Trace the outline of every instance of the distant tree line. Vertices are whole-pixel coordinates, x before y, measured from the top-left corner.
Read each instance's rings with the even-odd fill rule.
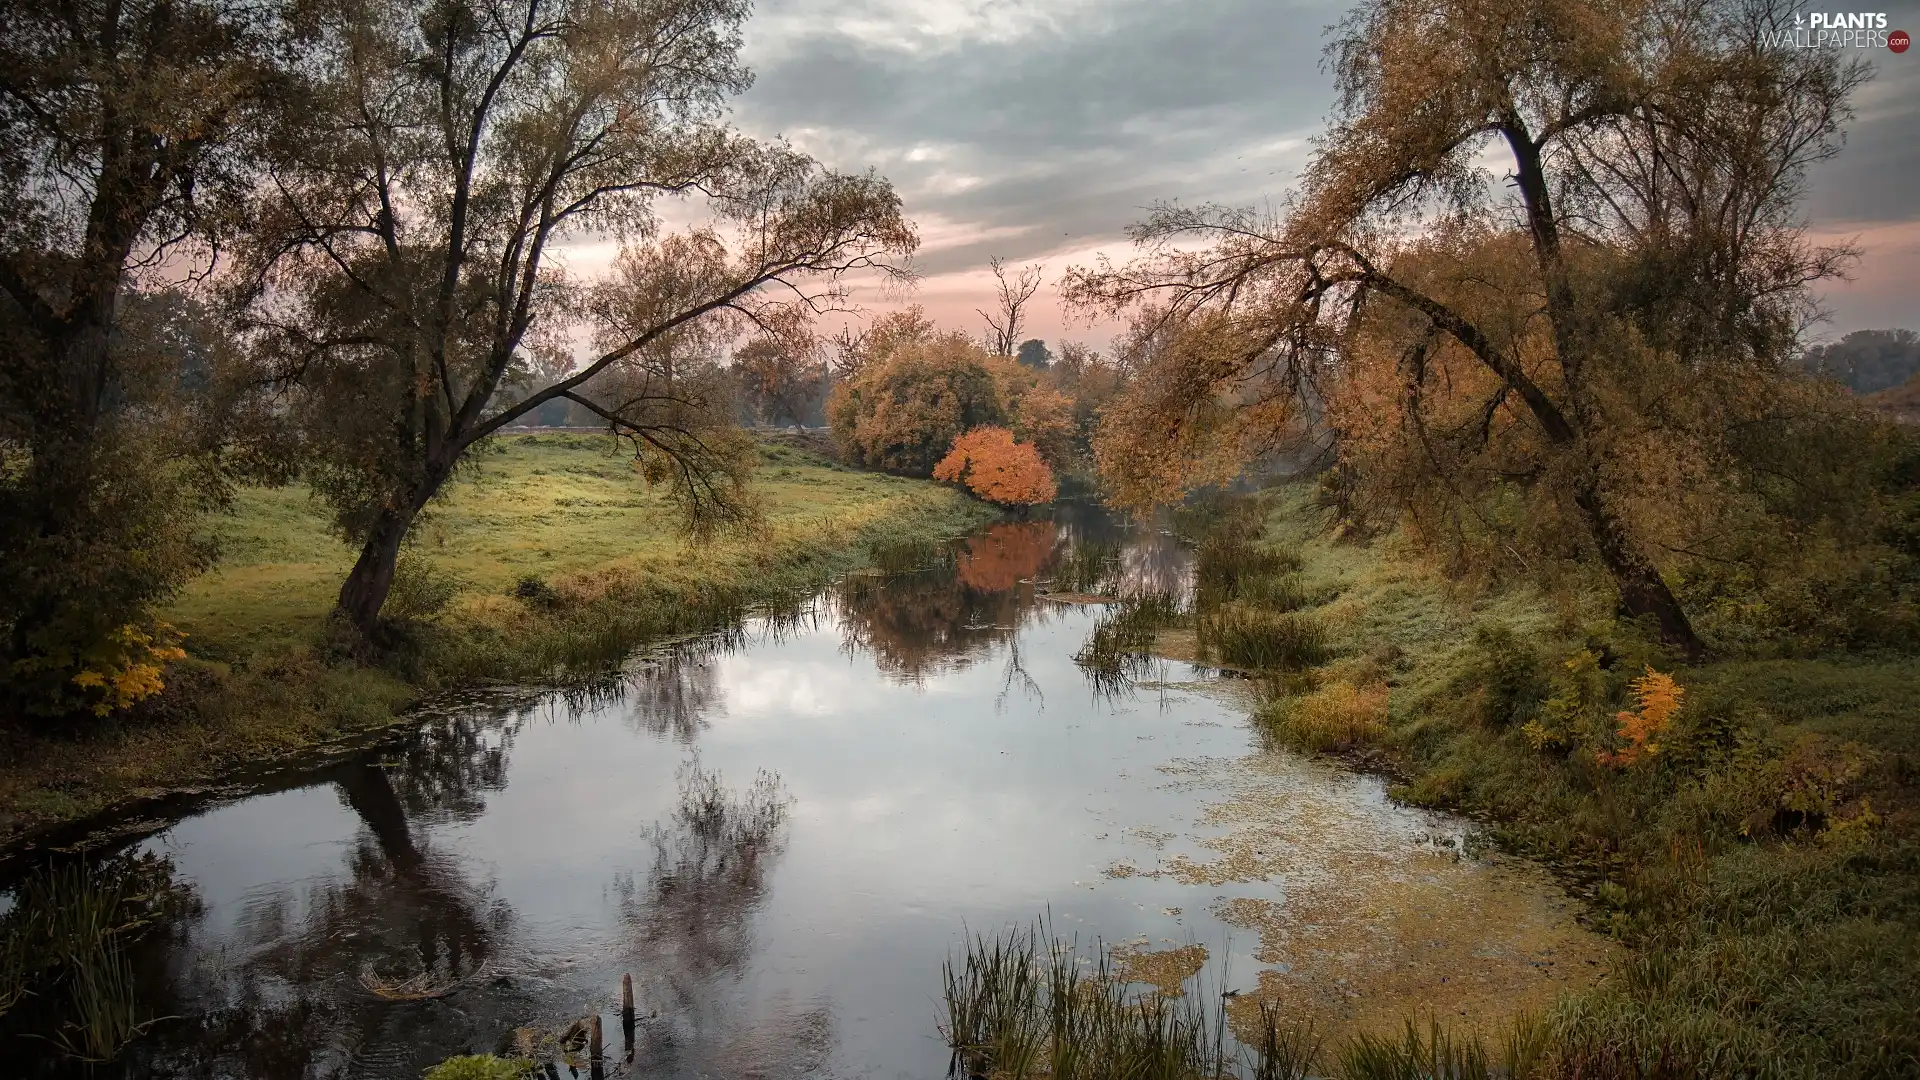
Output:
[[[1802,356],[1802,365],[1812,373],[1837,380],[1858,394],[1870,394],[1904,385],[1920,375],[1920,335],[1906,329],[1860,330],[1846,334],[1840,341],[1811,348]]]

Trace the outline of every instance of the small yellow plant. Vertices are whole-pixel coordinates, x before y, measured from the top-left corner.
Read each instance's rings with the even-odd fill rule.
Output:
[[[1617,712],[1618,733],[1627,745],[1617,753],[1601,752],[1595,756],[1604,765],[1631,765],[1660,751],[1659,739],[1681,707],[1685,690],[1672,677],[1647,666],[1645,674],[1631,684],[1636,703],[1635,710]]]
[[[82,668],[71,680],[76,687],[99,692],[92,711],[101,718],[164,690],[163,665],[167,662],[183,659],[187,653],[177,644],[186,636],[165,622],[155,624],[151,632],[142,631],[132,624],[125,624],[109,632],[104,639],[81,656]]]

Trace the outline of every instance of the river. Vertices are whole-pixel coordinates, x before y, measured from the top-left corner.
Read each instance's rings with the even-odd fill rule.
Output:
[[[445,712],[357,759],[159,824],[133,848],[164,857],[196,902],[137,957],[138,1008],[154,1022],[126,1055],[128,1076],[414,1078],[444,1056],[537,1041],[592,1013],[606,1017],[610,1074],[661,1077],[941,1077],[949,1059],[938,1032],[940,965],[970,932],[992,932],[1048,914],[1054,932],[1168,958],[1139,972],[1199,970],[1208,992],[1266,992],[1331,1029],[1388,1025],[1419,1010],[1486,1024],[1600,976],[1609,954],[1574,922],[1575,906],[1542,871],[1484,851],[1466,821],[1392,803],[1379,779],[1260,747],[1236,680],[1175,660],[1145,662],[1121,682],[1091,679],[1074,660],[1103,608],[1046,596],[1051,569],[1077,545],[1117,544],[1122,585],[1179,590],[1188,572],[1188,553],[1162,530],[1124,528],[1093,508],[1064,507],[1053,520],[1003,523],[963,542],[935,569],[848,578],[787,611],[635,658],[618,679],[573,692],[505,693]],[[639,1018],[628,1048],[616,1020],[622,975],[632,975]],[[46,1048],[3,1048],[17,1067]]]

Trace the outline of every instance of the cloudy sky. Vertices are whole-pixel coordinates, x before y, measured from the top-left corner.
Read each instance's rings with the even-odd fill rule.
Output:
[[[1347,5],[1314,0],[762,0],[747,28],[748,56],[758,82],[739,103],[737,121],[759,135],[781,134],[835,167],[874,167],[894,180],[922,232],[921,284],[912,297],[943,323],[979,331],[975,309],[991,297],[988,256],[1046,264],[1048,283],[1028,334],[1104,342],[1110,329],[1065,318],[1052,286],[1063,268],[1105,251],[1122,258],[1128,251],[1121,231],[1152,201],[1167,199],[1255,205],[1284,196],[1331,104],[1331,82],[1319,65],[1325,29]],[[1855,239],[1866,252],[1854,281],[1828,293],[1836,318],[1828,333],[1894,324],[1920,328],[1920,110],[1920,49],[1897,56],[1883,49],[1870,53],[1879,75],[1860,98],[1846,153],[1816,176],[1808,214],[1818,233]],[[1904,0],[1886,9],[1892,25],[1920,34],[1920,0]]]

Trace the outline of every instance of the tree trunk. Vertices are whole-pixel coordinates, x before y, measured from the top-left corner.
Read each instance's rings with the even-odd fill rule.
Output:
[[[410,871],[420,866],[422,858],[411,834],[404,807],[385,770],[373,764],[362,763],[342,768],[336,781],[349,805],[367,826],[392,867],[401,871]]]
[[[1606,500],[1596,477],[1588,476],[1575,492],[1575,500],[1587,522],[1602,561],[1616,582],[1622,612],[1632,619],[1650,615],[1655,619],[1663,642],[1680,650],[1688,662],[1698,662],[1705,657],[1705,647],[1696,634],[1683,609],[1655,565],[1632,543]]]
[[[345,617],[364,635],[371,637],[378,628],[378,617],[391,589],[400,548],[418,511],[412,498],[380,512],[356,562],[343,584],[336,605],[336,612]]]

